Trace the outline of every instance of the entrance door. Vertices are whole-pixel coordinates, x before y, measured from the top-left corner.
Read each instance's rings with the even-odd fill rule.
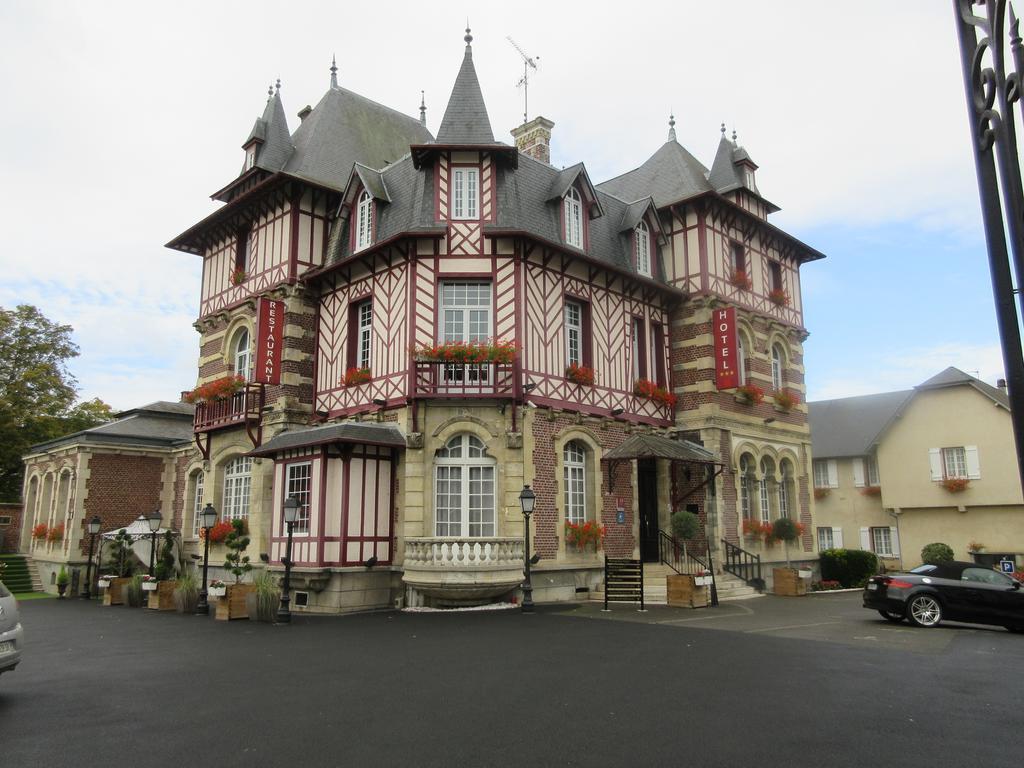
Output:
[[[638,478],[638,504],[640,528],[640,552],[641,560],[645,562],[659,562],[657,492],[657,478],[656,461],[652,459],[639,459],[637,468]]]

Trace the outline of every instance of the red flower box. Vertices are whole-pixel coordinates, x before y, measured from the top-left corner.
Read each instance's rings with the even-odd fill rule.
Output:
[[[739,270],[737,269],[730,273],[727,278],[729,283],[735,287],[750,291],[752,287],[752,280],[745,270]]]
[[[243,388],[247,382],[242,375],[233,376],[229,375],[200,386],[183,396],[184,401],[188,403],[202,403],[227,399]]]
[[[505,341],[483,342],[447,342],[413,349],[413,354],[416,360],[428,362],[446,362],[466,364],[497,363],[510,363],[514,361],[517,351],[515,342]]]
[[[360,368],[352,367],[347,370],[342,383],[346,387],[355,386],[369,382],[372,378],[370,368]]]
[[[671,408],[675,407],[677,400],[676,396],[665,389],[657,386],[655,383],[645,379],[638,379],[634,385],[634,395],[649,400],[653,400]]]
[[[60,523],[48,529],[46,536],[47,540],[51,542],[58,542],[63,540],[65,528],[63,523]]]
[[[787,293],[781,289],[772,289],[768,295],[768,299],[774,304],[781,307],[789,305],[790,299]]]
[[[46,523],[39,523],[32,528],[32,538],[38,540],[46,540],[48,532],[48,527]]]
[[[233,530],[232,524],[226,521],[222,521],[215,524],[209,531],[209,540],[213,543],[219,543],[224,541]],[[206,528],[200,528],[200,539],[205,538]]]
[[[747,383],[736,388],[736,393],[750,405],[757,405],[763,402],[765,394],[763,389],[754,384]]]
[[[951,493],[958,493],[966,490],[969,485],[969,479],[965,478],[948,478],[942,481],[942,484],[945,489]]]
[[[247,279],[247,275],[245,270],[239,268],[232,271],[230,278],[232,284],[237,286],[243,283]]]
[[[583,366],[573,363],[566,367],[565,376],[568,380],[580,385],[589,386],[593,386],[595,379],[595,373],[592,367]]]

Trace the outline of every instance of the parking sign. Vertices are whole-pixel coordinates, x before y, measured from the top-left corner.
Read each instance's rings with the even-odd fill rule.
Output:
[[[1014,561],[1005,559],[999,561],[999,564],[1001,572],[1009,574],[1014,572]]]

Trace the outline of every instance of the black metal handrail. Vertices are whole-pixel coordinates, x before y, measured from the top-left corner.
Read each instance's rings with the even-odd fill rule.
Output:
[[[685,544],[659,528],[658,534],[659,554],[660,562],[673,569],[677,574],[686,575],[693,575],[710,571],[710,569],[705,561],[691,552]]]
[[[762,575],[760,556],[745,550],[723,539],[722,543],[724,547],[725,557],[722,567],[725,571],[734,575],[743,580],[748,584],[760,590],[764,588],[764,581]]]

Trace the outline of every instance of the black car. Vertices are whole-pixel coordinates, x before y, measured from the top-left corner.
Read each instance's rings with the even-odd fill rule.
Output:
[[[974,563],[954,562],[920,565],[908,572],[874,576],[867,582],[863,595],[863,607],[875,610],[891,622],[901,622],[904,618],[918,627],[934,627],[944,620],[950,620],[1003,626],[1013,632],[1024,632],[1024,593],[1019,582],[1002,573]]]

